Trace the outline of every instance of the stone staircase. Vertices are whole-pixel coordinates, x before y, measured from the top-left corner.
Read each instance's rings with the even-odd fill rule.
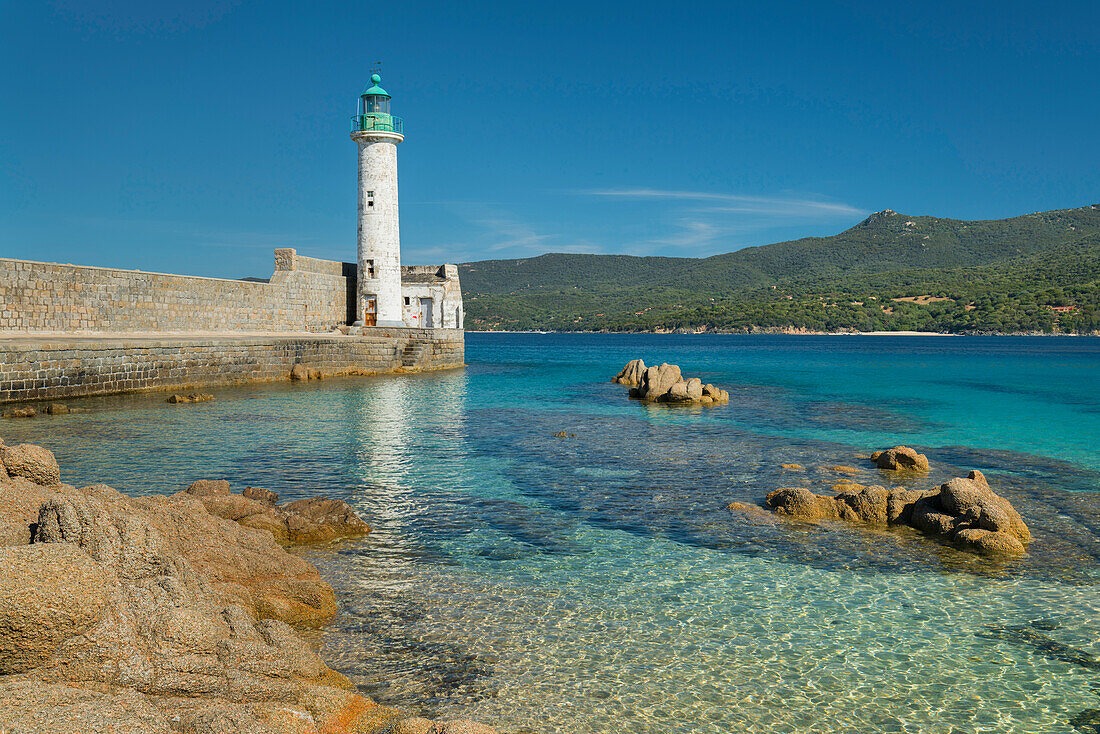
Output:
[[[407,344],[401,356],[402,366],[407,368],[420,367],[426,353],[430,350],[431,344],[414,340],[410,340]]]

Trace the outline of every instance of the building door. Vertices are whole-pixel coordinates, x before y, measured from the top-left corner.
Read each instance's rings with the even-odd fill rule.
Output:
[[[364,300],[364,311],[363,326],[375,326],[377,318],[377,307],[376,296],[372,295],[367,295]]]
[[[346,295],[346,324],[350,326],[356,322],[358,317],[357,312],[358,289],[357,280],[357,267],[356,263],[343,263],[342,271],[346,286],[345,297]]]
[[[422,328],[434,328],[433,317],[433,300],[430,298],[420,298],[420,316],[419,323]]]

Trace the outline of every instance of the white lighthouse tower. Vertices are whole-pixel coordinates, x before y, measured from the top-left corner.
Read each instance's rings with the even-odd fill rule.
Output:
[[[401,327],[405,325],[402,309],[402,282],[400,256],[397,167],[397,144],[404,140],[402,119],[390,114],[390,95],[380,86],[381,76],[373,73],[370,86],[361,94],[358,112],[352,119],[351,139],[358,145],[358,259],[356,316],[360,324],[367,326]]]

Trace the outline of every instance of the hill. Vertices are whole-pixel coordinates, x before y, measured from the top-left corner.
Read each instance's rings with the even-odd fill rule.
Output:
[[[1001,220],[967,221],[879,212],[840,234],[778,243],[700,259],[611,255],[550,254],[528,259],[484,261],[460,265],[469,328],[564,330],[771,329],[848,330],[1039,331],[1092,331],[1100,328],[1097,296],[1100,278],[1100,204],[1087,207],[1037,213]]]

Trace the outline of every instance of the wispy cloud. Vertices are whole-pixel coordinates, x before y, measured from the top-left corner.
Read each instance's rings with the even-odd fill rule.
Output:
[[[718,204],[708,207],[707,211],[766,215],[819,217],[831,215],[848,217],[866,214],[864,210],[843,203],[807,198],[768,197],[709,192],[645,188],[624,188],[620,189],[590,190],[579,192],[587,195],[628,199],[669,199]]]
[[[648,208],[637,222],[644,225],[646,233],[643,237],[619,242],[616,251],[639,255],[660,254],[686,256],[702,256],[777,240],[807,227],[828,226],[829,221],[866,216],[867,212],[849,204],[807,194],[793,194],[768,196],[695,190],[669,189],[642,186],[583,190],[571,192],[595,200],[631,202],[664,201],[664,206]],[[639,227],[633,227],[632,232],[639,233]]]
[[[203,247],[207,247],[233,249],[248,249],[271,250],[286,248],[293,248],[297,249],[301,245],[295,244],[282,244],[270,242],[258,243],[224,242],[198,242],[196,246]]]
[[[727,233],[726,228],[720,227],[710,221],[686,218],[682,218],[674,222],[679,229],[665,237],[653,239],[651,243],[658,246],[669,246],[681,248],[694,248],[705,244]]]
[[[541,231],[512,212],[504,210],[495,204],[465,201],[459,202],[441,201],[427,203],[443,206],[456,221],[452,231],[460,232],[459,238],[423,246],[408,241],[403,247],[403,257],[410,262],[463,262],[499,258],[521,258],[541,254],[548,251],[571,251],[557,243],[559,235]],[[592,251],[591,247],[574,251]]]
[[[544,242],[553,238],[553,235],[537,233],[528,225],[516,219],[502,216],[496,216],[472,220],[474,224],[486,229],[486,242],[481,248],[490,252],[497,252],[505,250],[522,250],[529,251],[542,249]]]

